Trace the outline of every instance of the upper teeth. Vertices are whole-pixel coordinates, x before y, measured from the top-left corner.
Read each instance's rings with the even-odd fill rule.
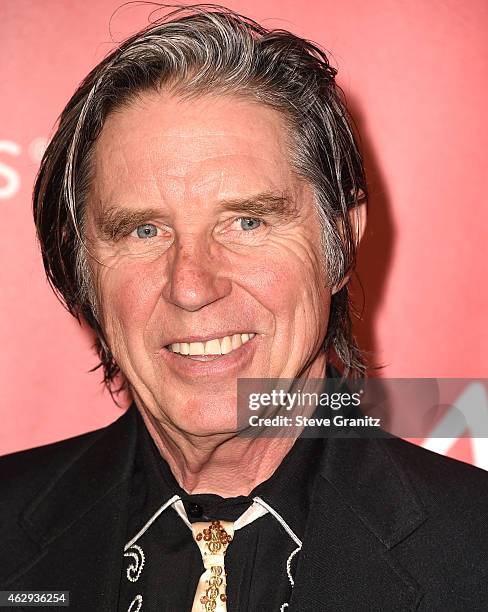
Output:
[[[175,353],[179,353],[185,355],[212,355],[227,354],[243,345],[255,336],[255,333],[245,333],[243,334],[235,334],[231,336],[226,336],[209,340],[205,342],[178,342],[168,345],[168,349]]]

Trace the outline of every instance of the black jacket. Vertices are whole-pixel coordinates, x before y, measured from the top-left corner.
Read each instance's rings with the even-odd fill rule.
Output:
[[[488,611],[488,473],[473,467],[435,454],[398,439],[330,439],[321,468],[297,570],[292,598],[287,612],[324,611],[338,612],[461,611]],[[0,590],[69,590],[71,612],[116,611],[122,566],[130,480],[135,450],[135,407],[106,428],[50,445],[0,458]]]

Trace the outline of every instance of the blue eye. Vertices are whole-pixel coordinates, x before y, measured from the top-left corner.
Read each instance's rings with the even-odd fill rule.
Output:
[[[241,229],[247,231],[256,229],[261,225],[262,221],[258,219],[252,218],[246,218],[244,217],[239,219],[241,227]]]
[[[146,239],[147,238],[152,238],[157,236],[158,228],[152,224],[145,224],[136,228],[135,232],[138,238]]]

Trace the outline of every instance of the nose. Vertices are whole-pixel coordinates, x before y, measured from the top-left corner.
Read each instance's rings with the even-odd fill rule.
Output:
[[[177,239],[168,253],[168,270],[167,279],[163,287],[162,296],[168,302],[188,311],[196,311],[228,295],[231,291],[232,287],[230,279],[225,276],[218,261],[210,252],[209,246],[193,240],[182,241]]]

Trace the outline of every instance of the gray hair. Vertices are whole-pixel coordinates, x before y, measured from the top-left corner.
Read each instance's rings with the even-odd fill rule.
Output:
[[[354,267],[357,245],[349,213],[367,193],[363,165],[342,94],[335,82],[336,70],[331,66],[325,53],[314,44],[287,31],[266,29],[252,20],[222,7],[210,5],[196,5],[177,9],[128,39],[94,68],[80,85],[62,113],[57,130],[43,158],[34,191],[34,215],[47,276],[57,294],[73,315],[85,318],[98,335],[97,345],[106,384],[110,386],[119,373],[106,342],[99,322],[95,294],[87,263],[87,249],[84,243],[84,207],[91,179],[91,152],[109,113],[128,104],[137,96],[148,90],[165,91],[184,98],[212,94],[245,96],[274,109],[282,115],[288,128],[290,159],[295,170],[313,188],[322,229],[322,245],[329,284],[338,283]],[[333,296],[325,349],[334,351],[346,375],[364,373],[364,361],[352,335],[348,284]]]

